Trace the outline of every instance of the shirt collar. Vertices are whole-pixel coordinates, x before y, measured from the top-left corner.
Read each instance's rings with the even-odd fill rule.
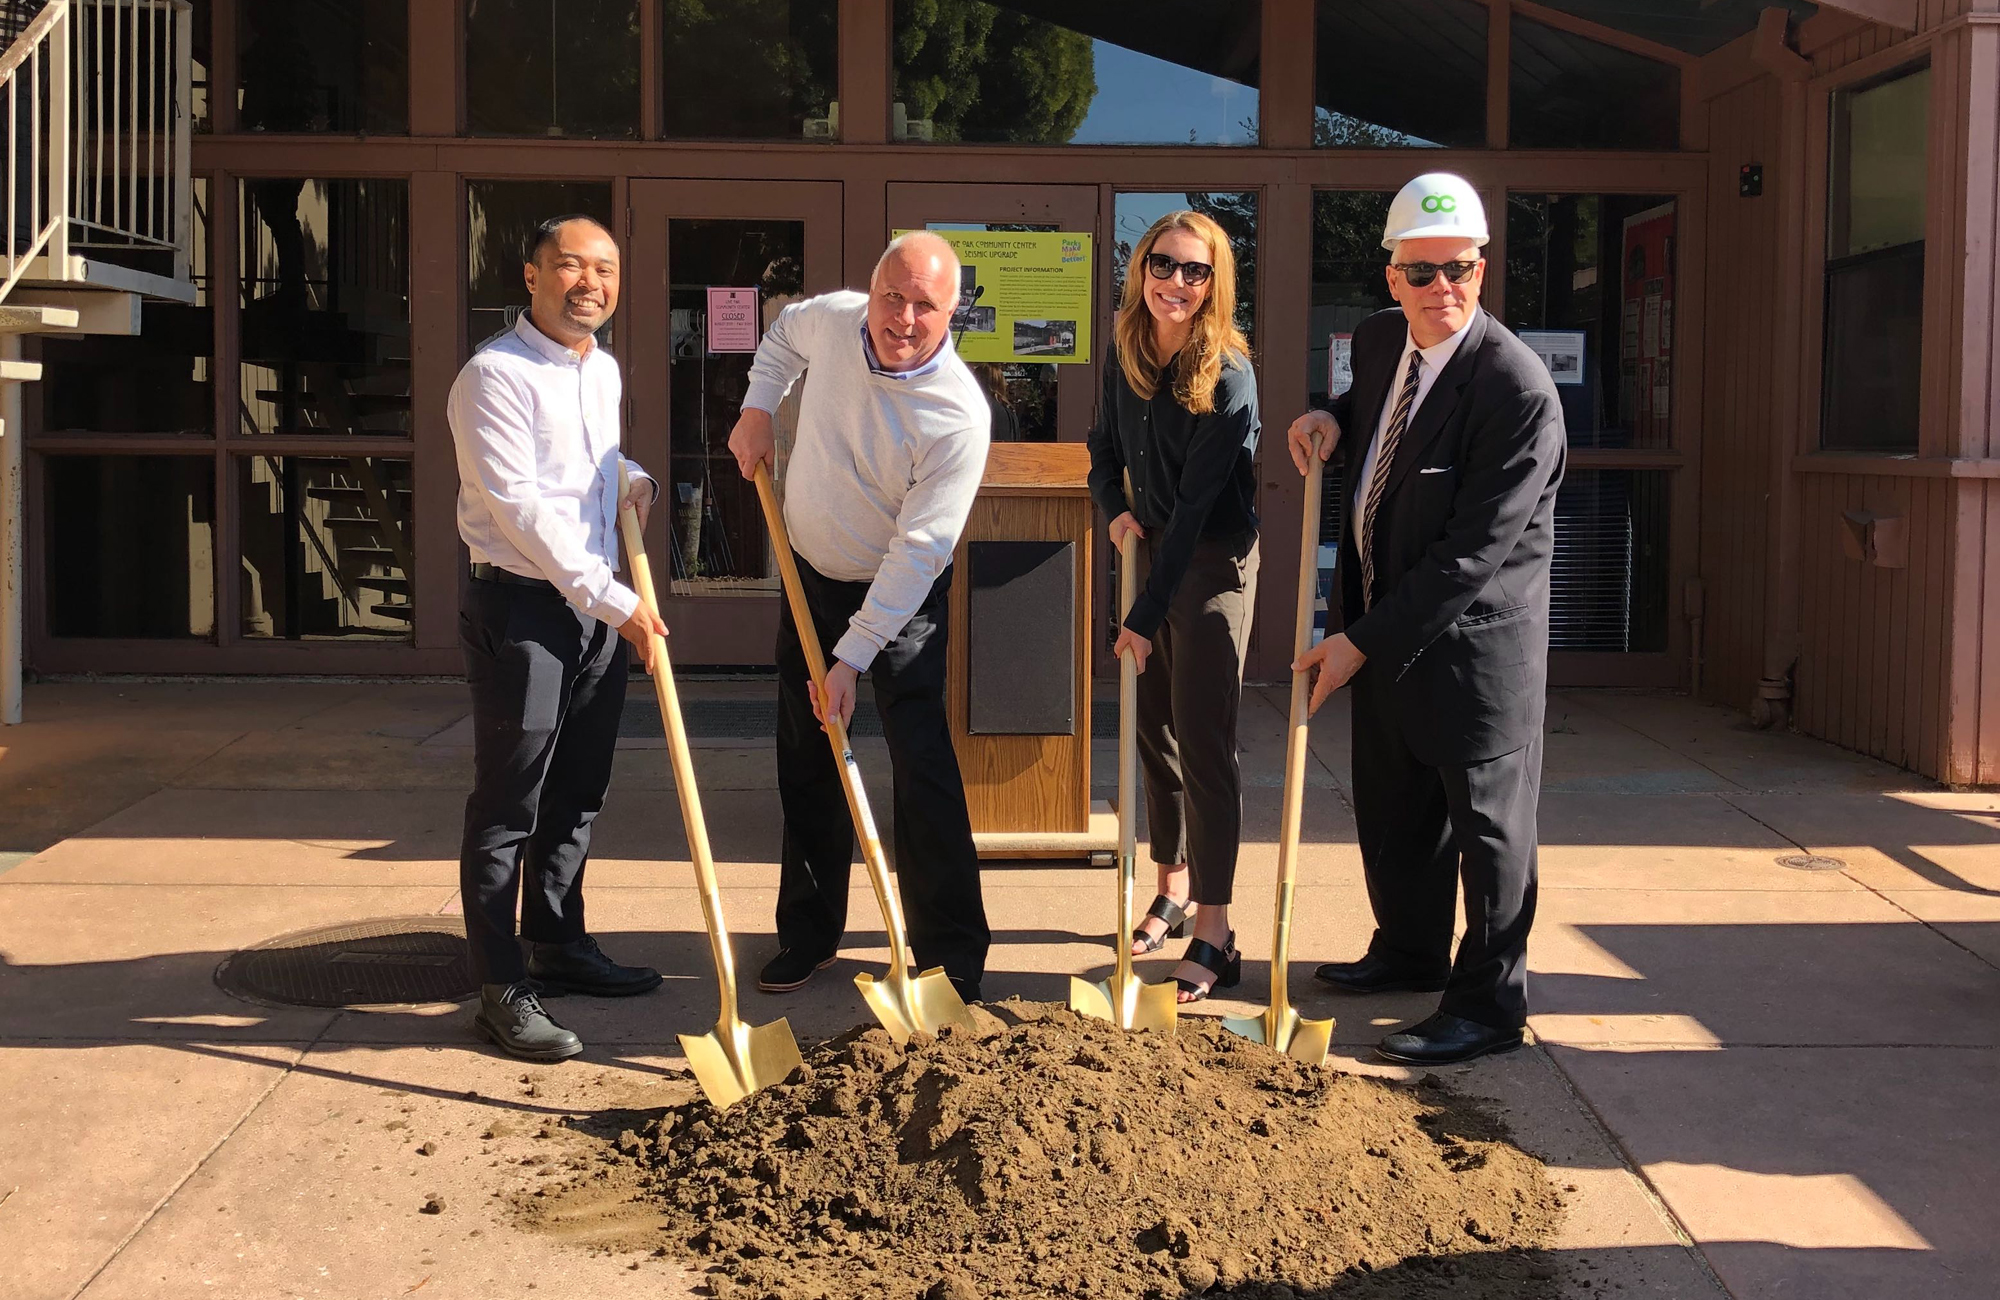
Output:
[[[948,351],[952,349],[952,340],[948,331],[939,347],[928,360],[914,369],[898,372],[883,368],[873,343],[865,318],[860,327],[866,361],[871,372],[876,375],[898,381],[910,381],[935,374],[941,367]]]
[[[1443,367],[1452,359],[1477,316],[1476,309],[1460,329],[1440,342],[1425,348],[1418,348],[1406,326],[1405,357],[1412,351],[1421,351],[1426,369],[1433,375],[1440,373]]]
[[[589,353],[579,353],[562,345],[545,334],[534,325],[527,310],[523,310],[515,322],[515,334],[528,346],[541,356],[554,363],[580,366],[588,361],[591,355],[599,350],[594,343]]]

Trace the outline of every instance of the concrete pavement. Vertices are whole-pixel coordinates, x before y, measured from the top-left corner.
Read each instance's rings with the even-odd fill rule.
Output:
[[[469,769],[463,688],[454,684],[87,682],[31,687],[26,725],[0,733],[0,1239],[33,1244],[0,1280],[0,1297],[516,1295],[539,1276],[541,1294],[682,1294],[697,1280],[660,1259],[513,1233],[496,1198],[562,1168],[561,1143],[537,1134],[559,1118],[664,1104],[687,1093],[673,1037],[713,1017],[711,985],[667,764],[657,741],[625,740],[589,876],[592,925],[618,957],[657,964],[670,978],[659,995],[627,1003],[567,1000],[557,1013],[592,1045],[580,1062],[529,1069],[478,1048],[451,1005],[347,1011],[253,1005],[216,987],[214,969],[235,950],[315,924],[455,911],[456,827]],[[1565,691],[1552,698],[1543,815],[1542,908],[1532,952],[1535,1049],[1453,1071],[1455,1083],[1498,1100],[1521,1141],[1576,1190],[1559,1250],[1577,1276],[1622,1282],[1625,1296],[1986,1297],[2000,1263],[2000,1201],[1988,1157],[2000,1139],[2000,795],[1944,792],[1867,760],[1663,694]],[[993,865],[985,881],[996,940],[986,994],[1061,999],[1068,975],[1105,961],[1110,878],[1100,870],[1046,863]],[[743,966],[767,953],[778,838],[768,741],[703,740],[696,758]],[[1359,952],[1369,929],[1349,806],[1344,707],[1316,721],[1295,957],[1302,965]],[[1285,693],[1259,689],[1245,711],[1246,826],[1237,915],[1247,959],[1245,984],[1205,1010],[1247,1012],[1265,997]],[[866,885],[858,872],[846,960],[794,999],[748,998],[749,1019],[788,1016],[803,1038],[844,1029],[863,1015],[847,977],[883,954]],[[1427,998],[1335,999],[1293,969],[1293,989],[1307,1015],[1335,1015],[1342,1068],[1370,1069],[1366,1048],[1391,1026],[1426,1013]],[[886,814],[886,768],[878,740],[860,749]],[[1796,871],[1777,859],[1806,852],[1841,859],[1844,870]],[[756,693],[761,683],[686,684],[683,695]],[[1095,772],[1108,793],[1112,756],[1101,747]]]

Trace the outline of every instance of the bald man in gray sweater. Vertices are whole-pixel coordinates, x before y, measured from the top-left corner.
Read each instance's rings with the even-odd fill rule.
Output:
[[[824,698],[812,689],[789,603],[782,612],[777,647],[780,708],[776,750],[784,826],[777,919],[779,951],[762,969],[758,987],[773,994],[797,989],[836,957],[844,929],[855,834],[832,753],[819,727],[826,709],[850,721],[859,675],[869,673],[893,764],[896,873],[918,969],[942,966],[965,1001],[978,1000],[990,941],[965,796],[944,706],[951,559],[979,486],[990,438],[990,408],[978,383],[950,345],[949,322],[958,295],[959,263],[947,240],[919,231],[894,240],[877,265],[868,293],[836,292],[791,305],[773,322],[760,345],[730,447],[746,479],[774,459],[773,411],[804,374],[795,447],[789,460],[784,516],[819,639],[833,649]]]

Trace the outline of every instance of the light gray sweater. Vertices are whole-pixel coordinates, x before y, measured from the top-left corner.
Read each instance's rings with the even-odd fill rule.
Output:
[[[795,381],[805,373],[795,444],[788,465],[784,517],[793,547],[818,573],[838,581],[870,583],[867,597],[831,653],[859,671],[866,671],[882,648],[902,631],[950,560],[980,484],[990,439],[990,408],[976,380],[948,342],[932,362],[906,375],[877,371],[865,343],[866,294],[842,290],[790,305],[768,328],[753,363],[744,407],[774,412]]]

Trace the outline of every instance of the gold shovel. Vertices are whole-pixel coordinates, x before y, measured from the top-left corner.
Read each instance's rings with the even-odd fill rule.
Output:
[[[889,970],[882,979],[865,972],[855,976],[857,989],[894,1041],[901,1045],[917,1030],[935,1034],[945,1024],[975,1030],[968,1009],[941,966],[910,975],[906,935],[898,897],[890,881],[885,859],[844,723],[829,709],[824,722],[862,849],[864,862],[881,910],[890,950]],[[826,665],[766,464],[758,463],[755,482],[799,639],[815,689],[825,699]]]
[[[1073,1012],[1112,1022],[1125,1030],[1148,1029],[1172,1032],[1177,1022],[1178,991],[1172,983],[1148,984],[1137,978],[1131,959],[1132,910],[1136,865],[1137,749],[1136,741],[1137,665],[1130,651],[1120,657],[1119,774],[1118,818],[1120,838],[1114,947],[1117,962],[1108,981],[1097,982],[1071,977],[1069,1007]],[[1127,532],[1120,554],[1120,617],[1128,614],[1136,596],[1136,537]],[[1125,486],[1130,497],[1129,475]]]
[[[663,721],[691,859],[694,865],[718,983],[720,1008],[715,1028],[705,1035],[679,1035],[690,1069],[711,1105],[723,1109],[760,1089],[782,1081],[802,1064],[800,1049],[786,1019],[754,1027],[740,1019],[732,955],[682,715],[664,637],[654,635],[652,677]],[[646,607],[658,609],[649,566],[635,510],[622,502],[630,488],[621,466],[619,525],[631,565],[634,588]]]
[[[1294,672],[1292,680],[1287,757],[1284,782],[1272,959],[1270,968],[1271,1000],[1266,1012],[1254,1018],[1224,1018],[1224,1027],[1253,1041],[1263,1043],[1308,1064],[1320,1065],[1327,1056],[1334,1020],[1303,1020],[1289,1002],[1288,951],[1301,827],[1304,780],[1308,753],[1308,673]],[[1293,661],[1306,652],[1311,635],[1322,495],[1323,463],[1314,447],[1305,482],[1305,513],[1302,531]]]

